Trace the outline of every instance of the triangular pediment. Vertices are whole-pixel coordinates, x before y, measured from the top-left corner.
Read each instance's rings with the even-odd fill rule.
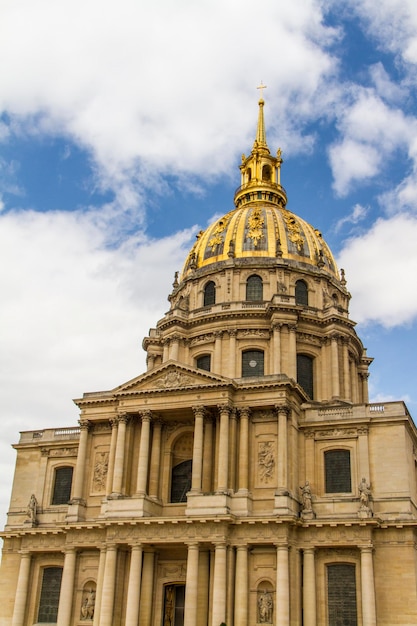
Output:
[[[216,386],[228,386],[232,384],[231,380],[215,374],[183,365],[173,361],[168,361],[162,365],[131,380],[113,390],[115,396],[140,392],[171,391],[190,388]]]

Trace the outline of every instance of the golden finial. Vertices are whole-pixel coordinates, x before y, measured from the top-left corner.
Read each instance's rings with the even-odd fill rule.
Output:
[[[262,79],[261,82],[259,86],[256,88],[260,90],[260,99],[263,99],[263,89],[267,88],[267,86],[263,84]]]

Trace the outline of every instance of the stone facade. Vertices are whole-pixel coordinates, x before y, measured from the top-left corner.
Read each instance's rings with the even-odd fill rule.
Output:
[[[148,367],[147,372],[109,392],[87,393],[76,401],[81,413],[78,427],[23,432],[17,448],[16,471],[4,539],[0,584],[1,626],[27,626],[38,623],[107,626],[244,626],[267,623],[279,626],[404,626],[417,624],[417,562],[415,549],[417,513],[416,428],[403,402],[369,404],[367,389],[369,359],[348,315],[349,296],[343,272],[339,273],[321,234],[286,209],[286,194],[280,183],[281,153],[271,156],[266,142],[261,99],[256,139],[250,157],[242,156],[241,185],[235,196],[235,209],[200,234],[170,295],[170,310],[144,340]]]

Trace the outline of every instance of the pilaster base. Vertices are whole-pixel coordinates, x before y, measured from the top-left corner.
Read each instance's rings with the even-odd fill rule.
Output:
[[[141,496],[135,495],[131,497],[104,500],[101,507],[100,518],[111,519],[124,518],[126,519],[131,518],[159,516],[162,514],[162,505],[146,496]]]
[[[298,517],[298,502],[293,499],[291,495],[287,493],[288,494],[276,494],[274,498],[274,509],[273,514],[277,516],[285,516]]]
[[[230,514],[231,506],[231,499],[229,495],[225,494],[211,494],[207,495],[201,494],[195,494],[190,491],[187,495],[187,506],[185,512],[186,515],[193,516],[205,516],[228,515]]]
[[[71,523],[83,521],[86,519],[86,503],[82,500],[74,500],[69,503],[67,513],[65,519],[66,523]]]

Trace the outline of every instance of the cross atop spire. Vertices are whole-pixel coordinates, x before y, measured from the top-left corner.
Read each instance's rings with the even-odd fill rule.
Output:
[[[262,101],[263,97],[263,89],[266,89],[267,87],[267,86],[263,84],[262,79],[261,82],[259,86],[256,88],[260,90],[260,98]]]

